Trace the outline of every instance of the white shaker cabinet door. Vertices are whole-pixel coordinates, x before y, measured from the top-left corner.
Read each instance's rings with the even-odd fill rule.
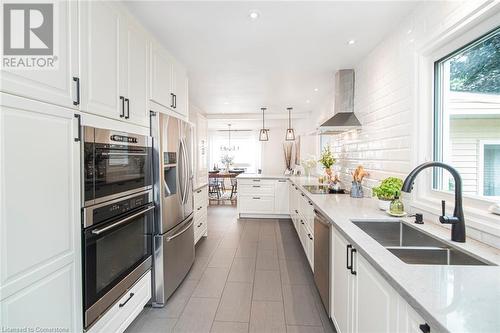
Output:
[[[289,214],[289,191],[288,184],[286,179],[277,179],[275,185],[275,214]]]
[[[339,333],[344,333],[351,332],[351,306],[352,308],[351,291],[352,286],[351,277],[351,272],[346,268],[347,264],[347,249],[348,243],[333,227],[332,229],[333,237],[333,275],[333,302],[332,317],[336,322]]]
[[[120,42],[119,35],[121,20],[120,12],[110,1],[80,1],[79,5],[80,29],[81,90],[81,110],[98,115],[114,118],[124,118],[120,96],[120,67],[120,50],[119,46]]]
[[[150,73],[151,79],[150,100],[164,107],[173,109],[174,103],[174,99],[172,91],[173,77],[173,59],[161,46],[154,42],[151,42],[151,71]]]
[[[78,136],[77,119],[70,110],[0,93],[0,181],[2,185],[0,189],[0,307],[2,327],[56,327],[73,331],[82,330],[80,210],[80,142],[74,141]]]
[[[398,317],[397,319],[398,296],[393,289],[368,262],[361,254],[356,253],[354,261],[354,268],[356,275],[352,277],[355,285],[354,290],[353,325],[352,332],[366,333],[373,332],[388,333],[397,331]]]
[[[78,106],[73,103],[77,101],[76,90],[77,85],[73,78],[78,76],[78,21],[77,2],[73,1],[58,1],[54,3],[54,27],[55,31],[54,38],[54,56],[57,57],[54,63],[55,67],[48,67],[45,69],[18,69],[3,67],[0,71],[0,90],[11,94],[70,108],[77,108]]]
[[[173,79],[174,106],[173,110],[183,116],[187,116],[188,112],[188,82],[187,73],[185,69],[181,64],[174,60],[173,65]]]
[[[124,64],[121,79],[121,86],[126,88],[121,93],[126,99],[126,119],[135,124],[143,126],[149,126],[148,88],[149,84],[148,80],[149,76],[149,40],[146,33],[134,23],[123,20],[121,32],[126,46],[120,55],[120,59]]]

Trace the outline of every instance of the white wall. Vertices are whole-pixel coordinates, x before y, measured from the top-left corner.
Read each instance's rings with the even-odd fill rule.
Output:
[[[419,67],[417,50],[434,38],[450,31],[455,24],[480,7],[483,2],[426,2],[418,5],[413,13],[402,21],[378,46],[355,67],[356,78],[355,85],[355,112],[362,125],[362,130],[330,137],[330,141],[338,158],[337,166],[341,169],[344,179],[350,181],[349,170],[361,163],[371,173],[364,183],[367,191],[385,177],[394,176],[404,178],[414,166],[416,158],[415,154],[421,143],[416,137],[416,114],[422,111],[416,107],[418,95],[416,91]],[[500,248],[499,238],[484,237],[477,231],[468,234]],[[327,110],[332,105],[330,100],[322,110]]]

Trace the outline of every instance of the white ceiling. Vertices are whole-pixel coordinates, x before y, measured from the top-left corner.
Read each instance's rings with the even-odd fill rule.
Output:
[[[310,112],[332,95],[334,72],[338,69],[352,67],[381,41],[383,37],[416,5],[411,1],[382,1],[298,2],[270,1],[266,2],[158,1],[132,1],[125,3],[129,9],[188,70],[190,101],[209,114],[246,113],[260,113],[260,106],[267,106],[270,113],[286,114],[286,106],[293,106],[296,113]],[[254,21],[249,19],[249,12],[255,8],[261,13],[260,18]],[[357,41],[352,46],[347,43],[351,38]]]

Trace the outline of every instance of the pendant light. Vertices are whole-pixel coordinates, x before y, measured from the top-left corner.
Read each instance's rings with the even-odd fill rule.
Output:
[[[294,129],[292,128],[291,121],[291,110],[294,108],[290,107],[289,107],[287,108],[288,112],[288,120],[289,122],[288,127],[286,131],[286,135],[285,137],[286,141],[294,141],[295,139]]]
[[[268,141],[269,139],[268,135],[268,131],[269,130],[265,129],[264,120],[264,113],[267,108],[263,107],[261,108],[262,112],[262,121],[263,123],[262,128],[260,131],[259,137],[259,141]]]

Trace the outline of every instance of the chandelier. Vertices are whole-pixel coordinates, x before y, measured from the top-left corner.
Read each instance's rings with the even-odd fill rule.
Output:
[[[239,146],[231,145],[231,124],[228,124],[228,144],[226,145],[221,145],[220,148],[221,152],[229,153],[234,152],[239,150]]]

